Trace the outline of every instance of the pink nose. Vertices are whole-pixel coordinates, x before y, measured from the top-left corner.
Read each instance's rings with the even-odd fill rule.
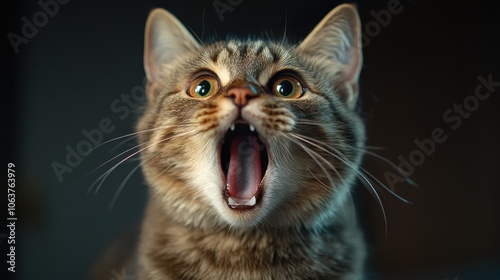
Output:
[[[257,92],[248,87],[235,87],[230,89],[229,89],[227,93],[227,96],[233,98],[234,103],[239,106],[241,107],[246,105],[247,104],[249,99],[259,96]]]

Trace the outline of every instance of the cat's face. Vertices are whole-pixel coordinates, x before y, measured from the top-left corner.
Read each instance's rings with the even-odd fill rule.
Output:
[[[145,64],[148,80],[148,105],[138,127],[141,134],[143,170],[151,189],[151,195],[158,198],[176,220],[192,225],[202,226],[208,223],[241,227],[248,227],[263,224],[279,227],[300,223],[311,224],[333,213],[345,200],[359,164],[363,139],[363,127],[353,108],[357,98],[357,82],[361,60],[359,34],[359,22],[355,9],[345,5],[332,11],[304,41],[297,47],[257,40],[219,42],[208,45],[199,45],[174,17],[164,10],[154,10],[147,22]]]

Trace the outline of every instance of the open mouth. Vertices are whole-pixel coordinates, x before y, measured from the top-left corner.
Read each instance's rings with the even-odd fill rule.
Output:
[[[226,186],[224,190],[224,196],[227,204],[231,209],[244,210],[252,209],[259,204],[263,191],[263,179],[267,169],[269,160],[267,150],[264,144],[260,139],[258,134],[252,126],[245,122],[239,122],[232,125],[224,137],[221,152],[220,162],[226,181]]]

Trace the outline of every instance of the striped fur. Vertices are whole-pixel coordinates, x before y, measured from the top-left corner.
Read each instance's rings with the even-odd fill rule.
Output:
[[[163,10],[154,10],[150,16],[146,32],[145,66],[148,77],[148,103],[139,125],[143,173],[150,187],[150,197],[142,229],[138,265],[139,279],[361,279],[364,256],[364,245],[349,195],[361,160],[364,140],[364,127],[354,108],[357,98],[357,85],[361,60],[358,15],[351,5],[342,5],[333,10],[298,47],[261,40],[215,42],[209,45],[200,45],[171,14]],[[269,166],[265,175],[262,198],[254,209],[242,211],[231,209],[223,199],[225,185],[218,155],[222,139],[240,113],[255,128],[269,155]],[[272,94],[269,85],[276,75],[285,71],[297,77],[306,90],[301,98],[285,99]],[[213,73],[220,82],[219,90],[207,99],[191,98],[185,91],[199,71]],[[226,93],[235,86],[251,87],[257,94],[240,110]]]

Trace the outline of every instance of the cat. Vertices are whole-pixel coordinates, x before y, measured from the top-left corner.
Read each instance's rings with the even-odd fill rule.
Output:
[[[363,279],[365,247],[350,195],[357,176],[364,148],[365,134],[364,126],[356,108],[359,93],[358,83],[362,62],[360,21],[355,5],[342,4],[331,11],[299,45],[267,40],[230,40],[203,44],[197,41],[173,15],[161,8],[151,11],[146,24],[144,63],[147,79],[147,104],[137,126],[141,152],[142,170],[149,188],[149,198],[140,235],[137,257],[137,279]]]

